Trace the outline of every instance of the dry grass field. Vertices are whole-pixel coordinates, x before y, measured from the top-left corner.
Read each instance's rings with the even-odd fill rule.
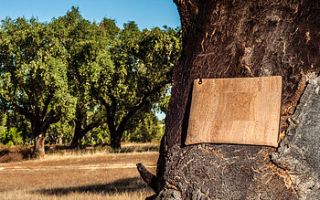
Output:
[[[85,200],[90,199],[94,200],[107,199],[123,200],[134,199],[139,200],[151,195],[152,191],[144,184],[135,167],[135,163],[143,162],[147,168],[154,172],[158,153],[153,151],[147,152],[115,153],[107,153],[103,151],[91,153],[68,153],[50,154],[41,160],[29,160],[17,162],[0,163],[0,200],[52,200]]]

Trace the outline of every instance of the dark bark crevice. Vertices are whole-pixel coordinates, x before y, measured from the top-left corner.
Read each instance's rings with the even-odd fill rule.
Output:
[[[191,85],[190,91],[187,101],[184,115],[182,124],[181,141],[181,147],[184,147],[185,145],[186,138],[187,136],[187,132],[189,120],[191,106],[192,98],[193,85]]]

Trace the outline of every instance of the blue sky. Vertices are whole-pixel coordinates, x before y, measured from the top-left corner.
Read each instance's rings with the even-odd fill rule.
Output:
[[[130,21],[135,21],[140,28],[151,28],[157,26],[161,27],[164,25],[171,27],[175,27],[180,26],[180,22],[177,9],[172,0],[2,0],[0,10],[0,19],[2,20],[6,17],[16,18],[23,16],[27,18],[35,17],[39,19],[40,22],[49,21],[54,17],[58,17],[63,15],[73,6],[79,7],[81,14],[87,19],[99,22],[103,17],[114,18],[117,22],[118,26],[122,27],[123,23]]]

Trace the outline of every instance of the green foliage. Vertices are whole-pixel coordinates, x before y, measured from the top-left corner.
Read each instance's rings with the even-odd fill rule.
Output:
[[[82,17],[78,8],[73,7],[64,16],[54,19],[48,23],[41,23],[34,19],[19,18],[14,20],[8,18],[2,21],[0,29],[0,111],[7,114],[0,114],[0,134],[12,139],[14,144],[19,143],[19,134],[26,142],[40,134],[47,133],[47,143],[77,143],[84,137],[83,144],[100,145],[114,141],[114,138],[121,138],[125,132],[127,140],[134,141],[149,141],[161,136],[163,132],[163,125],[153,113],[161,111],[165,113],[170,97],[168,91],[171,87],[172,69],[179,59],[181,48],[180,29],[160,28],[140,30],[134,22],[127,22],[122,28],[118,28],[114,20],[105,18],[99,23],[89,21]]]
[[[21,134],[21,133],[23,133],[16,128],[14,127],[7,130],[2,133],[0,133],[0,143],[10,146],[15,145],[22,144],[23,142],[23,140]]]
[[[108,72],[113,70],[113,64],[110,58],[110,54],[107,47],[110,41],[106,32],[107,29],[112,28],[112,32],[109,33],[114,35],[116,26],[111,23],[115,22],[105,19],[103,22],[103,27],[84,19],[77,8],[72,8],[66,15],[53,21],[51,25],[60,37],[60,40],[66,50],[67,60],[67,74],[69,87],[71,88],[71,93],[76,100],[76,107],[73,120],[75,124],[74,135],[75,138],[72,145],[79,146],[79,141],[86,133],[99,126],[103,123],[103,112],[97,100],[92,97],[90,92],[93,85],[97,80],[101,71],[104,70],[108,73]]]
[[[130,130],[126,131],[125,138],[123,138],[127,141],[134,142],[144,142],[159,141],[163,135],[164,133],[164,123],[159,120],[153,113],[148,113],[145,118],[143,118],[133,130]]]
[[[82,143],[82,145],[90,145],[94,146],[101,145],[109,144],[110,140],[110,134],[106,125],[101,125],[103,126],[94,129],[88,134],[85,137]]]
[[[146,113],[150,113],[153,108],[158,105],[157,103],[166,96],[166,92],[171,83],[172,69],[179,59],[181,49],[180,34],[179,30],[168,29],[161,29],[157,28],[150,30],[146,30],[140,31],[134,22],[128,22],[119,33],[114,44],[110,49],[111,54],[111,58],[114,64],[114,71],[110,71],[102,70],[98,80],[93,86],[94,95],[105,108],[108,127],[111,135],[111,142],[113,137],[122,137],[123,132],[132,129],[137,126]]]
[[[168,88],[168,89],[164,94],[158,103],[157,105],[156,103],[157,107],[156,110],[162,112],[166,114],[167,113],[167,109],[170,101],[171,95],[170,96],[171,91],[170,93],[171,88]]]
[[[67,82],[66,53],[65,49],[54,35],[53,29],[46,24],[40,23],[34,19],[28,20],[21,18],[15,20],[7,19],[2,22],[0,38],[0,95],[1,103],[6,109],[25,117],[29,121],[31,128],[32,138],[42,138],[38,135],[42,135],[45,137],[47,129],[53,124],[59,121],[62,115],[72,109],[74,101],[69,92],[69,88]],[[38,142],[34,142],[34,155],[41,155],[36,152],[44,152],[44,144],[38,145]]]
[[[70,144],[71,140],[72,140],[74,128],[72,122],[69,121],[68,123],[64,117],[63,119],[56,123],[51,125],[47,132],[48,133],[47,142],[50,144],[57,144],[61,145],[66,144]]]
[[[100,24],[100,27],[107,33],[107,37],[111,40],[108,42],[112,43],[115,39],[119,33],[121,28],[117,27],[115,20],[106,18],[104,18]]]
[[[5,115],[2,113],[0,113],[0,138],[2,138],[6,131],[6,125],[5,127],[6,121],[6,115]],[[2,139],[0,139],[0,143],[2,143]]]
[[[35,115],[45,115],[51,112],[57,114],[65,111],[71,100],[68,89],[66,73],[66,64],[64,59],[66,55],[65,50],[54,35],[52,29],[44,24],[38,22],[33,19],[28,21],[23,18],[19,18],[15,21],[8,19],[3,23],[1,28],[5,31],[0,38],[1,65],[2,65],[0,86],[0,97],[6,104],[10,108],[30,119],[32,117],[38,117]]]
[[[17,130],[21,131],[21,135],[23,139],[23,143],[26,144],[30,144],[32,139],[31,136],[31,129],[30,124],[23,115],[21,115],[15,112],[10,112],[10,111],[5,113],[5,119],[3,124],[5,131],[10,130],[10,128],[17,128]]]

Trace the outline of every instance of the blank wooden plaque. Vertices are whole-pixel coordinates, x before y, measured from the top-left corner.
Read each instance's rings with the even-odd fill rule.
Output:
[[[270,77],[246,78],[210,79],[203,79],[202,84],[198,84],[199,80],[194,80],[191,106],[187,131],[186,144],[211,143],[241,144],[273,146],[277,148],[278,144],[280,115],[282,84],[282,78],[279,76],[274,76]]]

